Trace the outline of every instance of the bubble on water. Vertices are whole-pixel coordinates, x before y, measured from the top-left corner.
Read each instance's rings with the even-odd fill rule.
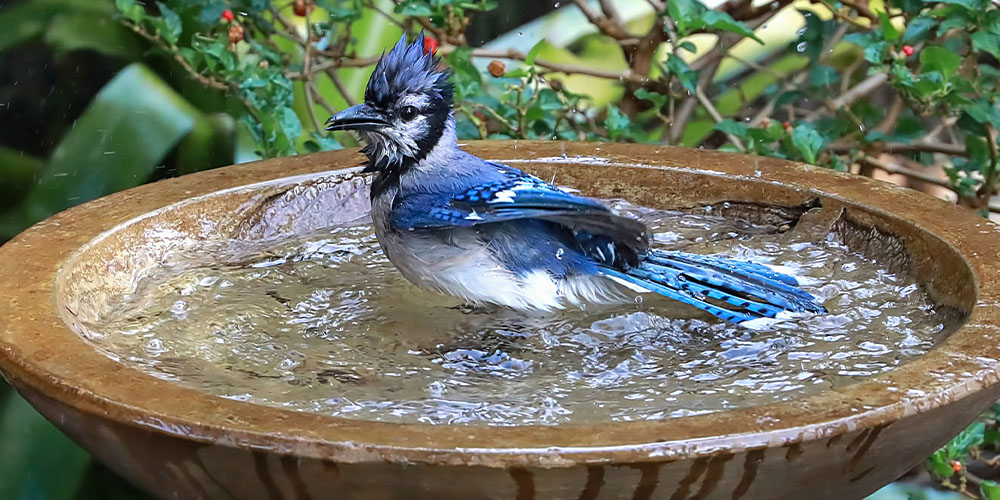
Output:
[[[637,294],[623,304],[569,308],[539,316],[486,305],[472,305],[412,286],[385,258],[370,227],[360,223],[285,241],[234,245],[230,242],[207,242],[189,254],[173,256],[185,265],[165,267],[141,279],[137,294],[90,328],[96,333],[87,339],[116,360],[186,387],[265,405],[357,419],[434,424],[543,425],[660,419],[778,402],[845,385],[891,369],[926,352],[949,326],[935,312],[922,289],[904,275],[896,275],[849,251],[835,238],[790,244],[776,226],[723,218],[709,206],[698,215],[655,210],[614,200],[608,204],[619,213],[641,218],[649,225],[654,243],[665,248],[748,259],[791,274],[830,309],[829,315],[792,315],[736,326],[714,320],[696,310],[652,293]]]

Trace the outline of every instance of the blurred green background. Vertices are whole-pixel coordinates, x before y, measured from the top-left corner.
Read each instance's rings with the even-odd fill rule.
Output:
[[[1000,11],[986,0],[816,2],[781,0],[761,6],[746,0],[505,1],[413,0],[0,0],[0,243],[57,211],[139,184],[239,162],[355,145],[350,136],[329,136],[320,125],[330,113],[360,99],[375,56],[406,32],[426,31],[456,75],[458,129],[461,137],[625,141],[726,149],[794,159],[889,180],[951,200],[987,216],[997,217],[997,81],[1000,74]],[[92,499],[149,498],[101,466],[49,424],[9,388],[0,383],[0,499]],[[998,444],[996,412],[990,412],[966,433],[899,482],[882,489],[872,499],[1000,498],[992,465],[985,467]]]

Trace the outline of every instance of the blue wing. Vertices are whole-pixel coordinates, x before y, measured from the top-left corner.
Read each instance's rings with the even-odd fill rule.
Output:
[[[539,179],[509,167],[496,165],[503,175],[502,179],[476,185],[456,194],[448,193],[422,193],[408,194],[393,206],[390,224],[394,230],[414,231],[464,227],[522,219],[539,218],[562,224],[575,231],[581,230],[610,237],[625,242],[640,251],[648,248],[648,233],[642,221],[616,215],[600,202],[566,192]]]

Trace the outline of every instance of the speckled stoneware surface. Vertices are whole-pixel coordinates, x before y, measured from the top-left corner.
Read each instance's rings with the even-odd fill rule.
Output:
[[[584,194],[662,208],[684,208],[726,201],[746,215],[767,216],[767,205],[796,206],[817,199],[823,209],[808,222],[840,232],[852,249],[886,258],[918,277],[936,303],[968,319],[925,356],[886,373],[843,388],[794,401],[676,419],[591,426],[490,427],[407,425],[350,420],[288,411],[210,396],[134,371],[94,351],[72,329],[75,322],[103,311],[144,272],[177,250],[176,242],[226,237],[268,237],[337,222],[336,203],[366,203],[365,197],[339,197],[336,186],[366,182],[356,171],[362,157],[349,150],[228,167],[143,186],[71,209],[32,227],[0,249],[0,371],[44,415],[115,470],[163,498],[526,499],[708,498],[745,499],[857,499],[895,478],[946,441],[1000,395],[1000,229],[975,215],[913,191],[850,175],[773,159],[654,146],[544,142],[475,142],[465,148],[485,158],[507,160],[548,180],[582,189]]]

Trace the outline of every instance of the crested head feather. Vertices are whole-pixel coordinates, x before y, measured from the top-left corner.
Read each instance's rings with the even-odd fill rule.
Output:
[[[453,99],[453,89],[449,79],[449,70],[440,67],[440,59],[430,52],[425,52],[424,45],[425,33],[421,32],[413,42],[407,44],[405,33],[388,53],[383,53],[370,78],[365,94],[366,102],[382,108],[390,108],[394,100],[407,93],[423,93],[432,99],[439,100],[450,106]]]

